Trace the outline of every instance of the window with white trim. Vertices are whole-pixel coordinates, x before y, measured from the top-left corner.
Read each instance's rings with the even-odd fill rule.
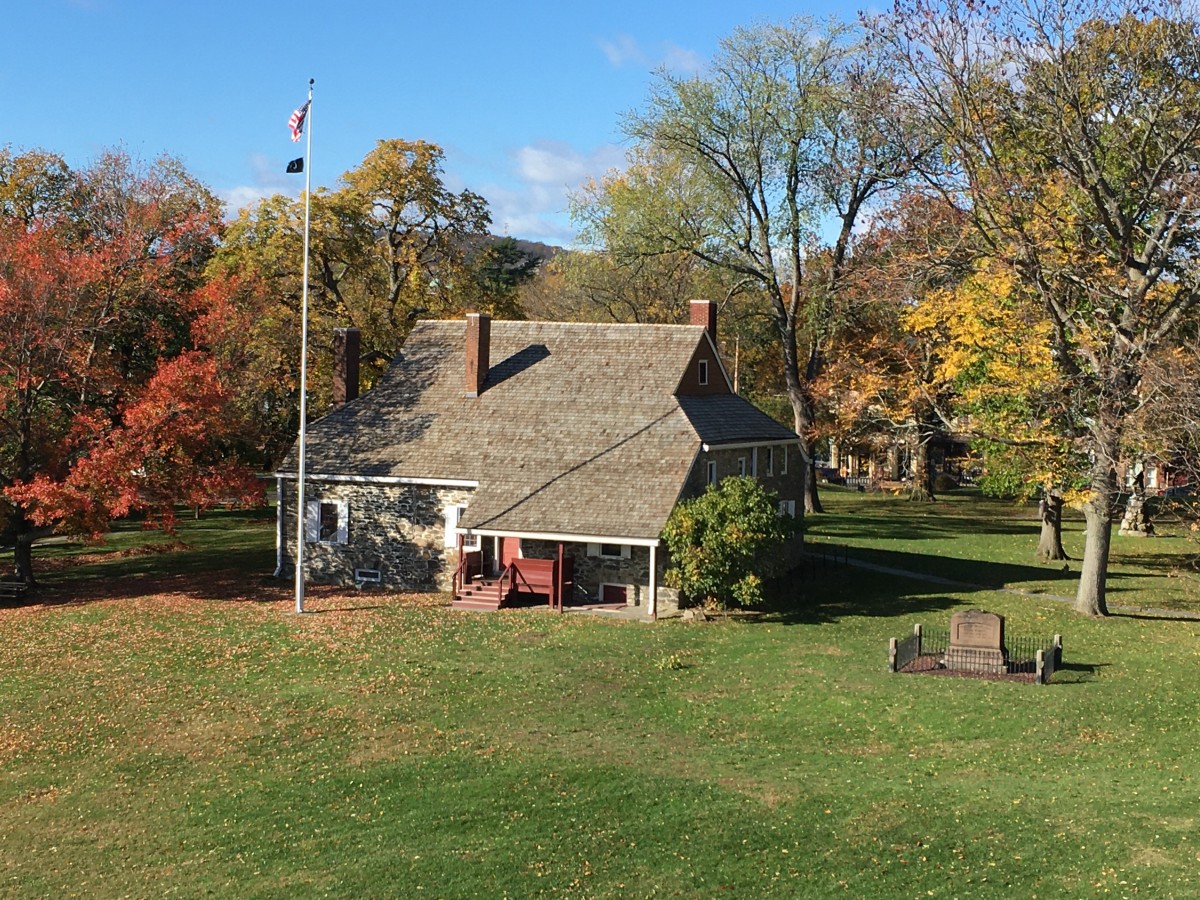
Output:
[[[746,476],[748,471],[747,464],[747,458],[743,456],[738,458],[738,476]]]
[[[766,456],[766,476],[774,476],[774,448],[769,446],[765,448]]]
[[[445,523],[444,547],[458,547],[458,530],[459,524],[468,506],[461,504],[447,506],[444,511]],[[481,546],[480,534],[469,531],[463,534],[463,551],[478,551]]]
[[[348,500],[312,500],[306,502],[306,520],[305,525],[306,541],[310,543],[345,544],[348,540]]]
[[[780,517],[787,516],[794,518],[795,516],[795,500],[780,500],[778,504],[778,514]]]
[[[629,545],[602,543],[587,543],[587,556],[598,557],[608,559],[629,559],[631,555],[631,549]]]
[[[702,359],[698,361],[698,383],[702,386],[707,386],[709,382],[709,367],[708,360]]]
[[[782,453],[780,473],[782,475],[787,475],[788,455],[788,446],[785,444],[782,448]]]
[[[706,465],[706,480],[708,485],[715,485],[717,482],[717,465],[715,461],[708,461]]]

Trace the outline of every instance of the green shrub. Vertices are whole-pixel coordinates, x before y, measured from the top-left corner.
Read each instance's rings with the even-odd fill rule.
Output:
[[[666,583],[682,591],[687,597],[723,608],[729,604],[746,607],[762,603],[764,580],[782,569],[786,555],[780,552],[797,530],[798,520],[778,514],[776,496],[766,491],[754,478],[731,477],[708,487],[703,495],[681,503],[675,508],[664,529],[662,537],[671,555],[672,566],[665,575]]]

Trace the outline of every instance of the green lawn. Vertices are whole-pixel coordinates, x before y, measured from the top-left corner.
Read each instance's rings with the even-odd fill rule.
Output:
[[[827,567],[794,588],[795,600],[779,612],[692,624],[623,622],[530,610],[468,615],[446,609],[443,598],[313,590],[308,616],[291,613],[290,587],[267,579],[275,554],[270,520],[242,513],[183,523],[178,554],[140,550],[152,537],[126,531],[116,552],[54,547],[43,605],[0,611],[0,892],[14,896],[426,896],[1187,897],[1200,895],[1199,622],[1140,615],[1091,622],[1051,599],[925,583],[852,567]],[[811,526],[817,540],[854,544],[859,555],[978,583],[1068,587],[1028,561],[1037,530],[1008,507],[962,499],[925,509],[876,497],[829,493],[830,514]],[[886,643],[919,622],[944,627],[953,609],[979,606],[1004,614],[1011,634],[1064,634],[1067,667],[1047,686],[885,673]],[[1134,601],[1151,576],[1137,573],[1127,590]],[[1148,541],[1146,553],[1173,555],[1173,543]]]
[[[935,503],[912,503],[902,496],[858,493],[847,489],[826,488],[821,495],[829,514],[811,518],[808,538],[818,545],[829,543],[852,547],[854,557],[886,566],[927,573],[965,583],[1074,597],[1084,545],[1084,525],[1081,514],[1068,509],[1064,523],[1064,547],[1073,560],[1044,565],[1034,558],[1040,528],[1035,505],[981,498],[971,492],[945,494]],[[1195,535],[1174,519],[1159,519],[1155,538],[1121,537],[1114,526],[1108,594],[1109,605],[1185,611],[1200,614],[1200,570],[1194,564],[1200,550]]]

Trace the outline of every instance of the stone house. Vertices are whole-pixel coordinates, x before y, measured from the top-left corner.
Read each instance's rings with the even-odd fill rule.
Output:
[[[552,606],[577,603],[638,606],[647,617],[678,604],[678,596],[661,584],[667,559],[658,537],[674,505],[727,475],[754,475],[780,497],[781,514],[793,514],[802,497],[803,471],[795,434],[735,394],[716,350],[716,304],[694,300],[690,325],[601,324],[499,321],[474,313],[462,321],[420,321],[378,385],[356,398],[356,341],[342,336],[341,388],[349,400],[308,428],[305,488],[305,577],[313,583],[377,583],[394,589],[451,590],[459,607],[495,608],[524,593],[547,598]],[[278,473],[278,575],[294,573],[297,462],[295,449]]]

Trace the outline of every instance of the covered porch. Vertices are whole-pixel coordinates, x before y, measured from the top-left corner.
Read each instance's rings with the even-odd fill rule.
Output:
[[[657,541],[595,537],[556,535],[474,532],[464,529],[457,536],[457,563],[453,577],[453,606],[462,609],[487,610],[544,604],[553,611],[581,609],[613,610],[638,609],[642,616],[655,617],[658,576]],[[640,568],[640,577],[629,570],[630,564]]]
[[[544,599],[551,609],[561,611],[564,600],[574,593],[574,558],[565,553],[565,544],[559,543],[557,557],[553,559],[531,559],[502,553],[497,557],[487,557],[482,549],[471,550],[464,547],[464,537],[460,535],[458,541],[459,560],[453,580],[454,608],[494,610],[525,600]],[[507,548],[508,538],[501,545]]]

